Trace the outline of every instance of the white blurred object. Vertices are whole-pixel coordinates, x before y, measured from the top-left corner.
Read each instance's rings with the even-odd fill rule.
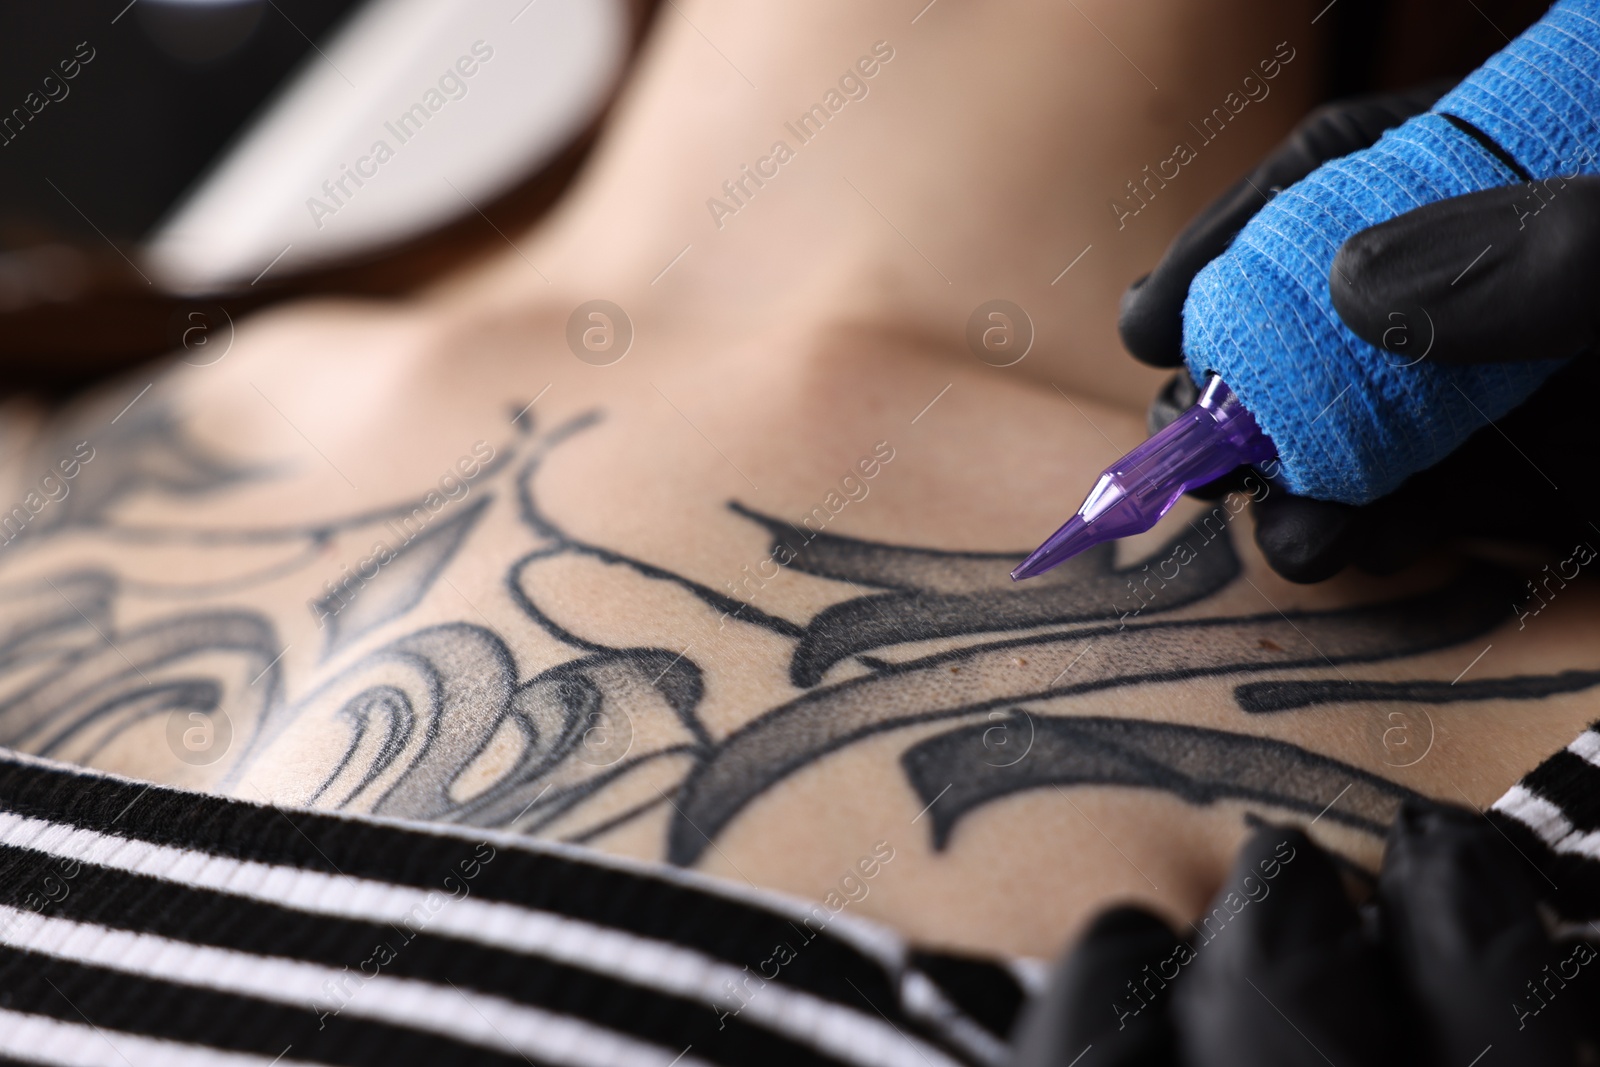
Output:
[[[630,24],[624,0],[472,0],[456,4],[430,0],[369,0],[320,52],[314,50],[273,101],[158,229],[146,247],[147,261],[167,288],[187,294],[248,286],[265,271],[288,273],[341,260],[416,235],[482,206],[554,157],[603,108],[626,54]]]

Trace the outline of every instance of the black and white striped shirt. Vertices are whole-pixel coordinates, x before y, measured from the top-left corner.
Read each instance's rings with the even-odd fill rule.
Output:
[[[825,1064],[924,1067],[996,1062],[1022,993],[1013,967],[915,953],[893,932],[851,916],[670,868],[642,865],[518,837],[281,809],[141,784],[7,754],[0,766],[0,996],[0,1056],[7,1061],[72,1065],[518,1063],[578,1067],[725,1064]]]
[[[473,1063],[565,1067],[828,1064],[856,1067],[952,1067],[1003,1062],[1006,1036],[1038,966],[921,953],[884,927],[815,905],[694,874],[510,835],[276,808],[134,782],[0,752],[0,994],[0,1063],[119,1067],[206,1065]],[[1573,921],[1600,918],[1600,728],[1597,724],[1510,789],[1487,813],[1551,883],[1554,905]]]

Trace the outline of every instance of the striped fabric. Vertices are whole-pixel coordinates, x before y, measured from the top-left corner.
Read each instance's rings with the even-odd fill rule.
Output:
[[[694,875],[513,837],[285,810],[135,783],[6,754],[0,765],[0,1061],[121,1067],[185,1064],[524,1064],[574,1067],[804,1064],[933,1067],[997,1063],[1023,993],[1013,970],[987,962],[913,953],[894,933],[844,914]]]
[[[1563,917],[1573,920],[1600,919],[1600,722],[1596,722],[1563,750],[1553,755],[1506,792],[1490,809],[1490,816],[1540,869],[1551,895],[1551,903]]]
[[[825,908],[687,873],[509,835],[288,810],[152,786],[0,752],[0,1062],[95,1067],[334,1064],[497,1064],[560,1067],[829,1064],[857,1067],[963,1067],[1003,1063],[1006,1036],[1025,997],[1027,968],[915,951],[889,930]],[[1574,921],[1600,916],[1600,727],[1598,723],[1508,791],[1488,815],[1541,871],[1560,911]]]

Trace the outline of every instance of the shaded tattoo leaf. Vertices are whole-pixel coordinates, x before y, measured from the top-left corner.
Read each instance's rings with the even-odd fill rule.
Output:
[[[227,609],[185,613],[118,632],[104,608],[89,604],[101,617],[97,623],[75,603],[67,604],[82,623],[81,641],[55,652],[27,682],[0,701],[0,745],[84,763],[100,757],[119,736],[150,717],[180,710],[212,715],[225,710],[240,747],[255,731],[265,728],[278,702],[280,687],[278,640],[271,622],[257,613]],[[109,599],[108,579],[79,576],[55,582],[52,594],[67,603],[66,589],[86,590]],[[7,612],[34,609],[39,626],[57,625],[65,618],[45,597],[7,604]],[[24,626],[23,620],[7,619],[10,627]],[[215,774],[228,766],[219,762]]]
[[[862,652],[929,639],[1018,630],[1142,614],[1163,614],[1210,596],[1234,580],[1241,569],[1229,536],[1201,540],[1189,563],[1161,582],[1160,596],[1147,605],[1135,593],[1134,577],[1141,575],[1140,563],[1117,569],[1112,542],[1093,547],[1036,580],[1021,585],[1010,580],[1009,571],[1024,553],[968,553],[909,548],[820,533],[801,539],[792,526],[737,505],[734,510],[769,529],[774,553],[782,546],[795,558],[788,566],[816,576],[885,587],[895,591],[856,597],[824,609],[808,623],[792,658],[790,679],[797,688],[815,687],[834,664]],[[1171,558],[1181,545],[1198,539],[1186,530],[1155,551],[1156,559]]]
[[[307,799],[331,806],[371,809],[375,814],[414,819],[457,821],[489,826],[535,827],[561,816],[577,832],[615,817],[622,800],[602,793],[601,786],[671,752],[699,752],[708,741],[693,713],[703,694],[699,669],[680,654],[649,648],[618,649],[581,656],[518,683],[515,659],[496,633],[469,624],[448,624],[425,629],[380,647],[303,700],[284,720],[295,730],[313,730],[329,718],[341,725],[345,739],[340,756]],[[597,729],[626,731],[626,748],[585,758],[583,747]],[[594,809],[587,818],[573,819],[573,809],[588,802]],[[463,778],[480,777],[463,793]]]
[[[1107,717],[1040,715],[1030,709],[1012,708],[1012,716],[1029,718],[1031,745],[1026,756],[1012,763],[996,761],[986,722],[964,726],[914,744],[900,757],[905,773],[930,814],[933,848],[945,849],[960,821],[977,808],[1020,792],[1050,787],[1113,786],[1161,790],[1196,806],[1227,800],[1251,801],[1276,809],[1317,816],[1376,835],[1384,833],[1403,799],[1418,796],[1409,789],[1348,764],[1279,740],[1194,726]]]
[[[372,578],[357,573],[355,581],[339,586],[315,603],[314,613],[325,627],[324,658],[358,637],[414,608],[433,586],[493,499],[485,496],[468,506],[458,515],[429,526],[405,540],[392,543],[386,527],[384,540],[376,544],[367,559],[379,564],[380,546],[392,556],[387,562],[381,562]]]
[[[409,696],[402,688],[391,685],[375,685],[363,690],[340,706],[335,716],[349,725],[349,742],[334,768],[307,800],[307,805],[345,806],[393,766],[415,735],[416,715]]]

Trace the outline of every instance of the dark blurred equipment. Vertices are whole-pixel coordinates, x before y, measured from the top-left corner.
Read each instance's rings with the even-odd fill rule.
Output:
[[[403,292],[533,221],[574,175],[653,7],[653,0],[573,0],[442,5],[420,0],[98,0],[76,5],[13,5],[0,12],[0,373],[7,389],[63,387],[177,346],[197,319],[221,321],[272,300],[307,291],[379,294]],[[356,201],[348,171],[379,137],[389,141],[397,156]],[[423,107],[399,132],[416,138],[405,146],[383,126]],[[342,213],[333,223],[305,211],[314,198]],[[217,223],[231,218],[247,223],[237,234]],[[480,133],[504,116],[499,139]],[[457,159],[465,173],[446,171],[445,158]]]
[[[1568,1067],[1595,1063],[1600,1049],[1600,940],[1551,936],[1539,909],[1538,873],[1483,816],[1432,803],[1407,805],[1393,826],[1373,901],[1359,909],[1349,901],[1336,863],[1299,830],[1267,827],[1248,840],[1210,910],[1180,940],[1158,917],[1128,906],[1103,914],[1062,961],[1051,982],[1018,1024],[1012,1063],[1017,1067],[1317,1067],[1330,1063],[1366,1067],[1493,1067],[1504,1064]]]
[[[170,58],[189,64],[209,64],[230,54],[254,36],[266,5],[262,0],[224,0],[214,3],[175,2],[174,1],[136,4],[135,13],[149,40]],[[336,18],[350,3],[331,3],[324,12]]]
[[[1518,360],[1568,359],[1592,352],[1600,340],[1600,310],[1592,302],[1600,272],[1600,176],[1550,177],[1432,203],[1354,235],[1341,246],[1329,277],[1332,300],[1342,319],[1362,339],[1401,358],[1466,364]]]
[[[1537,20],[1550,6],[1552,0],[1471,0],[1470,4],[1447,0],[1315,0],[1306,9],[1328,32],[1331,56],[1323,81],[1325,98],[1331,100],[1359,94],[1396,90],[1440,79],[1457,81]]]
[[[324,36],[354,5],[354,0],[277,0],[279,15],[262,0],[222,4],[108,3],[10,5],[0,10],[0,161],[0,363],[11,382],[68,379],[168,348],[169,300],[142,279],[132,261],[145,235],[310,49],[305,35]]]
[[[356,0],[273,0],[281,15],[262,0],[235,0],[231,3],[105,2],[0,7],[0,112],[7,116],[0,156],[0,239],[8,250],[45,238],[86,246],[106,236],[122,245],[145,235],[310,50],[307,38],[324,37],[356,4]]]

